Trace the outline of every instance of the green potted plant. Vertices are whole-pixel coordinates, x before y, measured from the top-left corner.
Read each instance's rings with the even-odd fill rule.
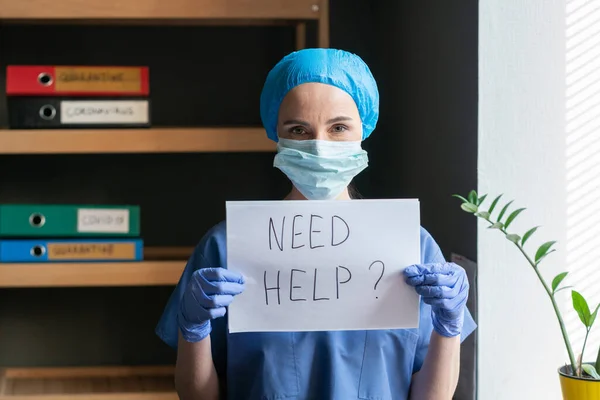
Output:
[[[562,315],[555,298],[556,293],[562,290],[570,288],[570,286],[561,286],[569,272],[563,272],[554,277],[550,284],[544,279],[539,265],[551,253],[556,250],[552,248],[557,241],[548,241],[539,246],[532,257],[525,249],[526,242],[540,227],[534,227],[526,231],[522,236],[510,232],[509,228],[512,223],[525,208],[519,208],[508,212],[514,200],[507,203],[501,208],[496,217],[492,216],[497,207],[502,195],[498,195],[487,208],[483,206],[488,194],[480,196],[473,190],[465,197],[456,194],[454,196],[462,201],[461,209],[487,222],[490,230],[495,230],[504,235],[507,240],[513,243],[533,270],[546,291],[557,318],[569,359],[568,363],[558,369],[559,377],[564,400],[600,400],[600,348],[598,350],[595,362],[583,362],[588,335],[592,329],[600,308],[600,303],[592,313],[584,296],[575,290],[571,290],[572,304],[586,330],[586,334],[581,351],[577,358],[574,352],[566,330]]]

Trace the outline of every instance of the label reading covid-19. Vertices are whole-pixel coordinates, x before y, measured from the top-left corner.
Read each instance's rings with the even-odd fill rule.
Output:
[[[118,233],[125,234],[129,232],[129,210],[125,209],[78,209],[78,224],[77,228],[78,232],[93,233]]]

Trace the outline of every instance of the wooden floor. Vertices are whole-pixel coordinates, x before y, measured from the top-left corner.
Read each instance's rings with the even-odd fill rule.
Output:
[[[89,367],[67,368],[12,368],[4,369],[0,376],[0,400],[82,400],[86,399],[95,400],[178,400],[174,386],[174,368],[170,366],[151,366],[149,367]]]

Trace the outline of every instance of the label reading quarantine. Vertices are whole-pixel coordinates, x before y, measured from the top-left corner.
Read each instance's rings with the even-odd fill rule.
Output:
[[[55,68],[56,81],[55,86],[57,91],[62,92],[74,91],[81,92],[140,92],[142,84],[142,76],[141,69],[136,67],[59,67]]]
[[[75,100],[71,101],[61,101],[60,110],[62,124],[144,124],[148,123],[149,119],[148,100],[109,100],[105,101],[83,100]]]
[[[52,243],[48,244],[48,260],[82,260],[105,259],[135,259],[135,243],[120,243],[100,242],[96,243],[92,242],[74,242],[72,243]]]
[[[129,232],[129,209],[78,209],[77,231],[83,233],[116,233],[125,234]]]

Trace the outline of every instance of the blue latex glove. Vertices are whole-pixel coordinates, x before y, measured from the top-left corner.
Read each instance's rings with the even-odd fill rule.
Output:
[[[469,283],[465,270],[461,267],[454,263],[443,263],[439,264],[413,265],[403,270],[408,284],[415,287],[417,293],[422,296],[424,302],[432,307],[433,329],[442,336],[449,337],[460,335],[464,320],[464,313],[469,291]]]
[[[235,296],[243,292],[245,283],[243,276],[233,271],[222,268],[201,268],[193,273],[181,300],[178,316],[179,327],[185,340],[189,342],[197,342],[205,338],[210,334],[212,327],[210,320],[224,316],[227,308]]]

